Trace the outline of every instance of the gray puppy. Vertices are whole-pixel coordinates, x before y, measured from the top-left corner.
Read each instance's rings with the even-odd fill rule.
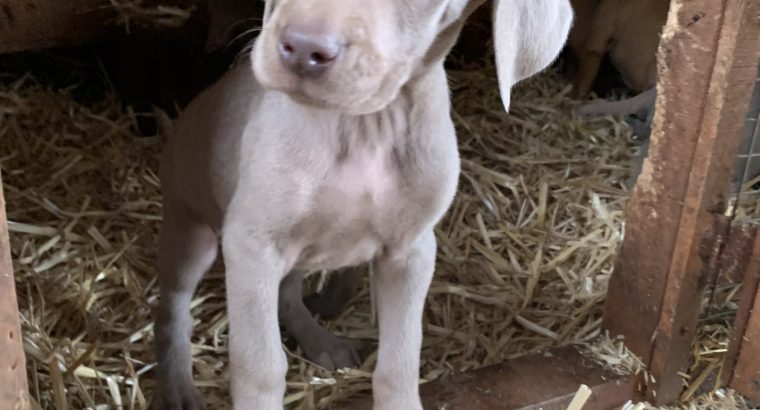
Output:
[[[321,329],[301,303],[300,275],[370,262],[374,265],[379,321],[379,351],[373,379],[374,409],[422,409],[418,391],[423,306],[434,269],[436,244],[433,228],[447,210],[455,194],[459,173],[459,161],[443,59],[454,43],[466,17],[485,0],[280,0],[271,6],[252,53],[252,66],[239,66],[194,100],[180,117],[169,139],[160,169],[166,208],[159,246],[160,304],[156,325],[159,388],[153,402],[154,409],[203,409],[203,400],[193,385],[190,338],[192,323],[189,307],[197,283],[215,259],[220,239],[226,268],[231,390],[234,409],[282,409],[287,365],[278,330],[278,309],[284,303],[295,307],[289,322],[298,323],[304,333],[323,341],[323,350],[340,361],[351,354],[343,342]],[[512,85],[544,69],[556,58],[567,37],[573,14],[568,0],[500,0],[495,2],[494,33],[499,81],[506,109]]]

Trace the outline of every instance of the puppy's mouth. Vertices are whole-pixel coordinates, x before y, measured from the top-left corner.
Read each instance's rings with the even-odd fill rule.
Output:
[[[338,111],[348,114],[365,114],[379,109],[378,104],[374,102],[377,90],[362,90],[362,92],[343,96],[341,92],[333,91],[319,78],[301,78],[295,75],[281,72],[261,83],[263,87],[269,90],[281,92],[285,94],[296,103],[315,108]]]
[[[298,76],[285,73],[279,73],[275,78],[269,77],[267,81],[260,81],[263,87],[269,90],[281,92],[285,94],[294,101],[301,104],[317,108],[332,109],[340,108],[340,104],[335,104],[325,97],[325,92],[321,90],[314,90],[316,84],[309,84],[314,80],[299,78]]]
[[[330,109],[341,108],[330,103],[325,99],[315,96],[311,95],[304,91],[303,87],[297,87],[293,89],[283,89],[277,90],[285,93],[294,101],[300,104],[316,108]]]

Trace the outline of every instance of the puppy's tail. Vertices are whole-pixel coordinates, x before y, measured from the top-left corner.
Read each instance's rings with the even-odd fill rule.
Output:
[[[173,132],[174,128],[174,123],[167,113],[163,110],[153,105],[153,111],[154,117],[162,138],[165,142],[169,139]]]

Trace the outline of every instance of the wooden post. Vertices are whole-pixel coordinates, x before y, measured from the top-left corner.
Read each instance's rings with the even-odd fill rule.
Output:
[[[745,281],[745,277],[753,254],[755,250],[758,231],[757,227],[749,227],[731,226],[729,229],[729,234],[724,243],[723,250],[720,256],[718,278],[712,277],[713,282],[722,283],[741,283]]]
[[[25,356],[23,350],[18,308],[12,269],[4,199],[0,174],[0,409],[7,410],[22,410],[29,409],[30,404],[29,400],[26,371]]]
[[[724,363],[722,384],[731,386],[744,395],[754,400],[760,401],[760,234],[755,239],[753,253],[746,269],[740,298],[740,302],[733,325],[732,339]]]
[[[658,52],[658,94],[649,155],[628,204],[626,234],[615,271],[610,281],[603,325],[614,335],[623,335],[629,348],[647,363],[656,383],[646,389],[649,399],[659,404],[677,400],[683,387],[678,372],[686,368],[699,313],[703,290],[718,262],[721,249],[721,219],[726,206],[731,176],[760,52],[760,0],[673,0]]]
[[[760,401],[760,287],[756,287],[756,292],[754,296],[751,312],[744,335],[740,338],[741,346],[734,370],[730,385],[740,393],[753,400]]]

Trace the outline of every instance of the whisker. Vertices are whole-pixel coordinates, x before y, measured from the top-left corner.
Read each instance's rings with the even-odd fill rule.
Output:
[[[259,28],[254,28],[242,32],[237,35],[230,40],[227,44],[228,48],[230,46],[237,41],[246,36],[253,33],[259,32],[263,29]],[[248,46],[252,46],[252,44]]]
[[[249,57],[253,48],[254,41],[249,41],[238,53],[235,57],[232,65],[235,66],[240,63],[240,61],[244,59]]]

